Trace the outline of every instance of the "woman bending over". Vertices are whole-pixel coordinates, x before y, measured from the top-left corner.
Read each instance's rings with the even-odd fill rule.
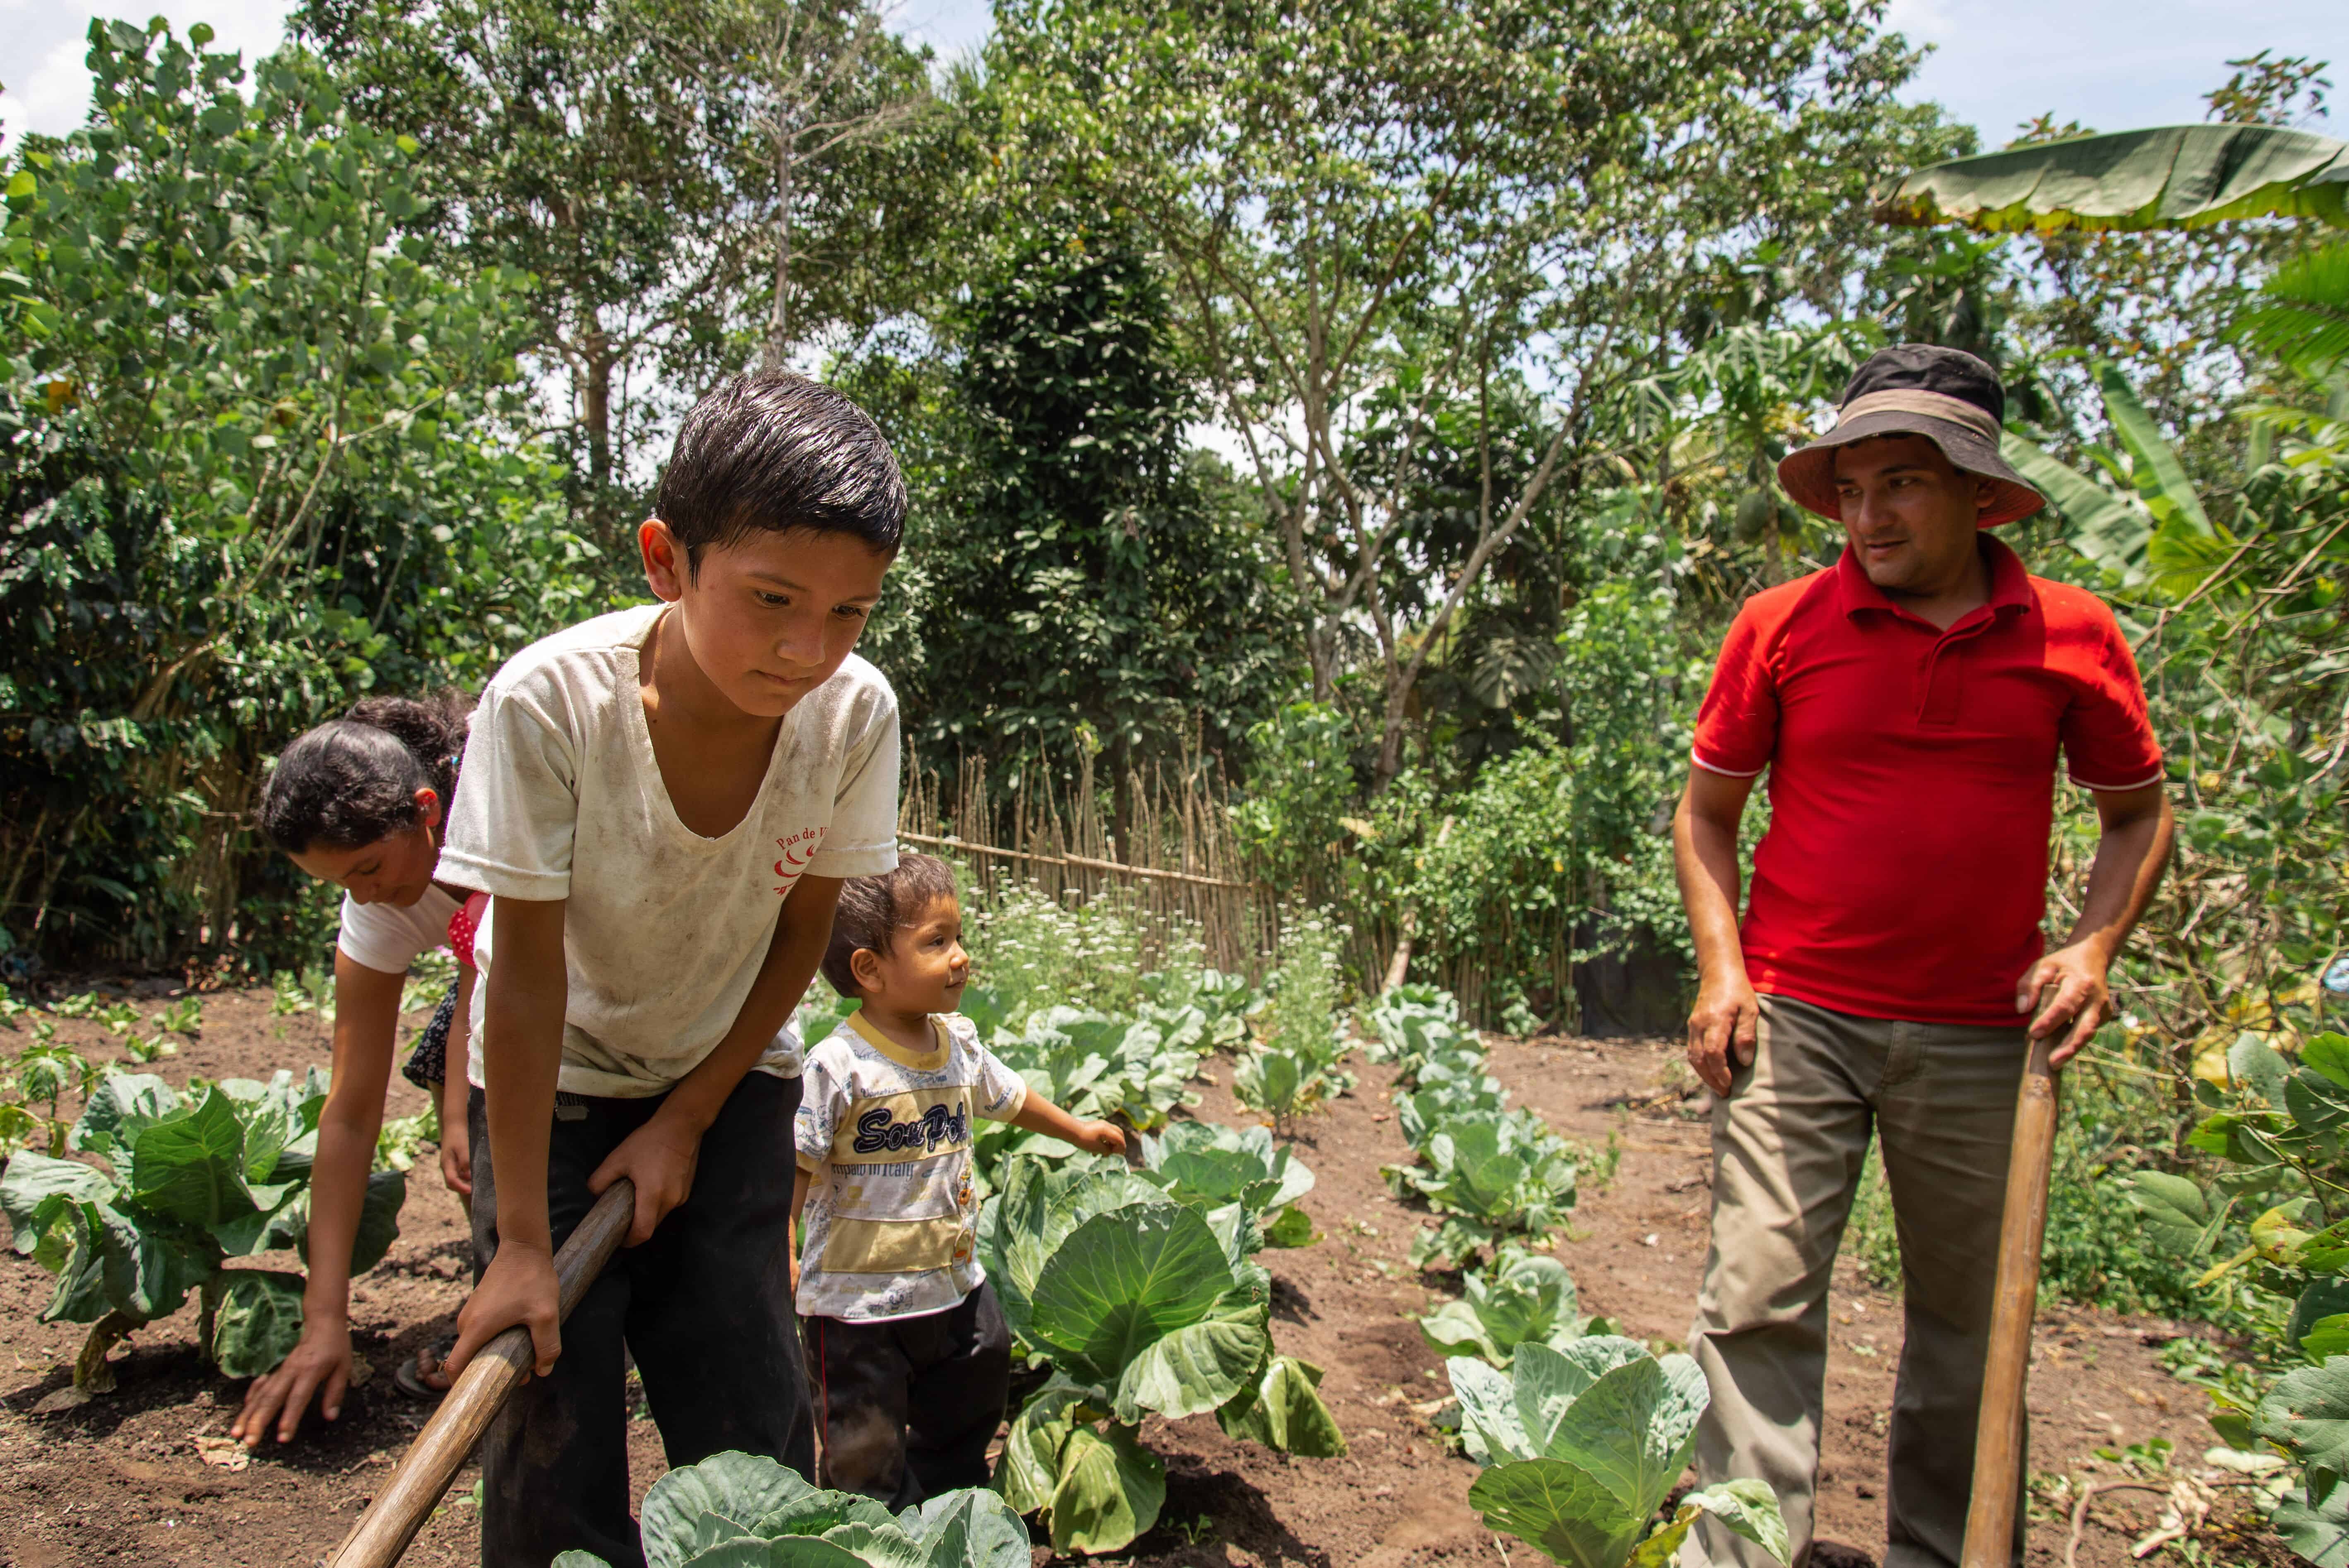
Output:
[[[275,1369],[252,1382],[231,1432],[253,1447],[274,1427],[279,1441],[290,1441],[314,1395],[326,1418],[336,1419],[354,1368],[348,1326],[349,1265],[381,1125],[406,973],[420,954],[446,943],[457,954],[460,973],[405,1071],[434,1095],[441,1111],[440,1169],[445,1183],[464,1201],[471,1197],[470,1150],[466,1139],[466,1030],[474,970],[471,950],[484,899],[434,881],[444,821],[454,792],[472,698],[447,690],[421,700],[378,696],[357,703],[344,718],[309,729],[286,748],[264,789],[257,817],[264,834],[307,873],[345,889],[335,961],[336,1006],[331,1084],[319,1126],[311,1191],[303,1331],[297,1346]],[[419,1358],[419,1376],[437,1384],[437,1367]]]

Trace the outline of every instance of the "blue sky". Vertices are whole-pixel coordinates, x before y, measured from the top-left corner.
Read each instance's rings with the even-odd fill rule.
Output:
[[[2342,108],[2315,128],[2349,139],[2349,3],[2336,0],[1893,0],[1889,21],[1916,40],[1937,46],[1909,96],[1937,100],[1982,129],[1986,146],[2005,141],[2018,124],[2044,110],[2106,130],[2200,119],[2200,95],[2225,78],[2224,60],[2264,48],[2333,60]],[[0,0],[0,129],[62,133],[77,124],[87,102],[87,76],[80,63],[88,7],[49,0]],[[277,43],[286,5],[280,0],[147,0],[107,15],[150,15],[158,7],[178,25],[209,20],[225,44],[258,55]],[[990,26],[986,0],[902,0],[895,11],[898,27],[947,54],[978,46]]]

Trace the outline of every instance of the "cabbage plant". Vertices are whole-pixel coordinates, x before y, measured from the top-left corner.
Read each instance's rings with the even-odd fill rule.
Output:
[[[1346,1446],[1318,1391],[1319,1369],[1274,1353],[1269,1325],[1269,1276],[1251,1261],[1244,1225],[1219,1235],[1202,1208],[1176,1202],[1146,1177],[1114,1167],[1058,1169],[1019,1161],[981,1219],[979,1251],[1008,1324],[1021,1347],[1052,1364],[1051,1378],[1028,1399],[1008,1433],[995,1483],[1016,1510],[1042,1513],[1055,1550],[1096,1553],[1121,1549],[1152,1526],[1164,1500],[1164,1465],[1138,1441],[1137,1428],[1148,1413],[1175,1418],[1214,1411],[1226,1432],[1293,1453],[1333,1457]]]
[[[1408,1254],[1413,1266],[1464,1259],[1505,1236],[1519,1233],[1543,1234],[1560,1224],[1576,1201],[1576,1169],[1569,1146],[1543,1127],[1537,1118],[1515,1112],[1475,1112],[1446,1117],[1430,1130],[1419,1164],[1384,1168],[1392,1188],[1400,1195],[1416,1193],[1443,1216],[1441,1227],[1418,1233]]]
[[[1783,1562],[1789,1545],[1777,1503],[1766,1482],[1738,1479],[1685,1495],[1671,1518],[1650,1534],[1648,1526],[1694,1452],[1696,1424],[1710,1398],[1702,1372],[1686,1355],[1656,1357],[1630,1339],[1601,1335],[1554,1349],[1536,1342],[1522,1345],[1508,1375],[1471,1357],[1454,1357],[1446,1364],[1461,1409],[1463,1439],[1471,1458],[1485,1467],[1468,1495],[1488,1527],[1528,1542],[1555,1562],[1578,1568],[1665,1568],[1698,1515],[1706,1513]]]
[[[1578,1289],[1565,1266],[1556,1258],[1505,1244],[1489,1268],[1467,1274],[1462,1298],[1445,1303],[1419,1322],[1428,1344],[1449,1357],[1478,1357],[1498,1367],[1508,1367],[1518,1346],[1531,1343],[1559,1350],[1588,1333],[1611,1334],[1608,1322],[1579,1317]]]
[[[1140,1146],[1143,1177],[1162,1186],[1176,1201],[1201,1206],[1220,1236],[1236,1226],[1242,1236],[1276,1248],[1306,1245],[1315,1239],[1310,1222],[1297,1202],[1314,1187],[1314,1176],[1288,1146],[1277,1146],[1268,1130],[1259,1126],[1238,1130],[1198,1122],[1169,1124],[1162,1137],[1143,1136]]]
[[[1507,1095],[1498,1080],[1485,1072],[1483,1055],[1463,1053],[1456,1056],[1428,1059],[1420,1069],[1415,1091],[1396,1099],[1398,1129],[1414,1149],[1423,1148],[1437,1125],[1449,1117],[1503,1110]]]
[[[647,1491],[640,1521],[647,1568],[1027,1568],[1031,1557],[1028,1530],[1016,1512],[993,1492],[978,1489],[948,1491],[899,1512],[861,1495],[818,1489],[771,1458],[730,1450],[666,1473]],[[553,1568],[611,1568],[602,1557],[575,1548],[554,1558]]]
[[[1465,1049],[1482,1058],[1475,1032],[1466,1028],[1460,1017],[1457,1002],[1449,993],[1429,984],[1402,985],[1380,996],[1368,1011],[1373,1037],[1365,1049],[1371,1061],[1397,1064],[1400,1078],[1415,1078],[1422,1064],[1431,1056]]]
[[[178,1095],[155,1075],[115,1075],[98,1085],[69,1134],[71,1149],[98,1158],[103,1165],[20,1151],[9,1161],[0,1193],[16,1252],[28,1253],[58,1278],[40,1320],[92,1324],[77,1362],[74,1387],[88,1395],[113,1387],[106,1353],[132,1329],[177,1311],[191,1290],[200,1295],[199,1349],[230,1377],[252,1377],[272,1369],[298,1342],[303,1279],[291,1272],[222,1268],[226,1259],[305,1246],[309,1178],[326,1079],[314,1068],[299,1086],[283,1070],[267,1083],[227,1079]],[[376,1265],[396,1236],[398,1214],[406,1195],[406,1173],[390,1170],[370,1175],[351,1263],[354,1275]]]

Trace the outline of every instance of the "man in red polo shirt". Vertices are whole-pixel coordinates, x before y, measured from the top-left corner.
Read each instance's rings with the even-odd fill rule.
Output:
[[[1982,531],[2033,514],[2044,500],[1999,457],[2004,392],[1988,365],[1955,350],[1911,344],[1879,351],[1851,379],[1834,430],[1779,465],[1786,493],[1847,535],[1836,566],[1749,598],[1728,633],[1698,724],[1690,780],[1675,820],[1676,863],[1701,970],[1687,1057],[1714,1094],[1713,1241],[1689,1344],[1712,1388],[1697,1453],[1703,1478],[1759,1477],[1778,1492],[1798,1568],[1809,1551],[1826,1367],[1828,1281],[1873,1126],[1879,1136],[1903,1262],[1905,1337],[1889,1431],[1887,1568],[1943,1568],[1961,1553],[2015,1098],[2029,1037],[2062,1033],[2052,1058],[2064,1062],[2106,1016],[2108,965],[2155,890],[2172,839],[2163,767],[2130,649],[2106,607],[2083,590],[2030,576],[2014,552]],[[2078,918],[2063,944],[2045,952],[2041,934],[2058,750],[2074,781],[2093,793],[2103,832]],[[1767,771],[1771,810],[1741,928],[1738,826],[1754,779]],[[1763,1554],[1727,1532],[1701,1523],[1684,1559],[1759,1568]]]

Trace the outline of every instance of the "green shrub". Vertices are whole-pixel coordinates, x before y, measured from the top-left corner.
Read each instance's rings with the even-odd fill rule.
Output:
[[[191,1085],[183,1096],[152,1075],[115,1075],[99,1084],[70,1133],[71,1149],[105,1161],[103,1166],[26,1152],[13,1156],[0,1182],[0,1200],[18,1253],[29,1253],[58,1280],[40,1320],[93,1324],[78,1362],[74,1386],[87,1394],[112,1387],[106,1351],[132,1328],[177,1311],[191,1289],[202,1297],[199,1352],[232,1377],[254,1377],[273,1368],[298,1342],[302,1312],[302,1276],[279,1271],[222,1268],[225,1259],[306,1245],[309,1178],[326,1082],[314,1068],[299,1086],[283,1070],[265,1084],[245,1079]],[[407,1176],[394,1170],[370,1175],[354,1246],[353,1275],[376,1265],[395,1238]]]
[[[1031,1558],[1027,1529],[1015,1512],[994,1492],[978,1489],[949,1491],[898,1513],[864,1496],[818,1489],[770,1457],[730,1450],[666,1472],[646,1495],[641,1522],[647,1558],[662,1568],[747,1568],[768,1564],[804,1568],[1026,1568]],[[557,1555],[552,1568],[610,1568],[603,1558],[575,1548]]]
[[[1056,1170],[1025,1159],[1011,1163],[1005,1185],[982,1215],[978,1249],[1016,1343],[1052,1364],[1052,1378],[1028,1398],[1006,1439],[996,1483],[1015,1510],[1043,1513],[1056,1551],[1109,1552],[1125,1546],[1154,1523],[1166,1490],[1164,1463],[1138,1442],[1137,1428],[1146,1413],[1173,1418],[1213,1411],[1226,1432],[1293,1453],[1341,1455],[1345,1442],[1317,1392],[1320,1371],[1273,1351],[1268,1275],[1250,1260],[1252,1227],[1236,1226],[1220,1237],[1203,1209],[1174,1201],[1152,1181],[1112,1165]]]
[[[1448,1357],[1475,1357],[1506,1370],[1520,1346],[1533,1342],[1557,1350],[1588,1334],[1611,1334],[1615,1330],[1606,1319],[1591,1320],[1578,1315],[1578,1290],[1563,1264],[1550,1256],[1531,1253],[1515,1245],[1503,1245],[1489,1266],[1467,1274],[1462,1298],[1443,1304],[1419,1322],[1427,1343]]]
[[[1698,1515],[1704,1512],[1783,1562],[1788,1554],[1787,1536],[1774,1493],[1764,1480],[1736,1480],[1683,1496],[1670,1520],[1650,1533],[1650,1524],[1694,1454],[1695,1427],[1710,1398],[1702,1374],[1686,1355],[1656,1357],[1629,1338],[1594,1336],[1557,1349],[1537,1343],[1522,1346],[1508,1375],[1477,1360],[1456,1357],[1446,1364],[1462,1414],[1464,1440],[1471,1458],[1486,1467],[1470,1489],[1469,1501],[1491,1529],[1526,1540],[1556,1562],[1579,1568],[1616,1568],[1668,1563]]]

